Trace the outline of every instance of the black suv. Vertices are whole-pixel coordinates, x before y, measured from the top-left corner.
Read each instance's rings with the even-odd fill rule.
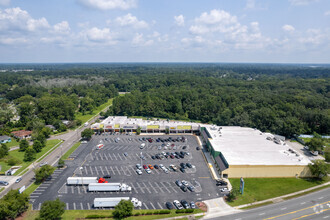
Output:
[[[190,207],[187,201],[185,200],[181,200],[181,203],[185,209],[191,208]]]

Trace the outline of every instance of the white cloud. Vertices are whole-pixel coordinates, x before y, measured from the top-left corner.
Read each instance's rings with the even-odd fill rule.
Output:
[[[0,0],[0,6],[6,6],[10,5],[11,0]]]
[[[150,40],[145,40],[143,34],[141,33],[136,33],[133,39],[132,38],[132,42],[133,46],[149,46],[153,44],[154,42],[153,40],[149,39]]]
[[[319,45],[329,40],[329,38],[325,33],[318,29],[308,29],[306,33],[303,36],[298,39],[299,42],[304,44]]]
[[[237,22],[237,17],[235,16],[229,15],[231,14],[223,10],[218,10],[215,9],[210,11],[210,13],[204,12],[203,12],[200,17],[196,18],[195,21],[199,23],[210,24],[222,23],[223,24],[232,24]]]
[[[328,12],[327,10],[324,14],[325,16],[329,16],[330,14],[330,9]]]
[[[70,29],[71,30],[68,22],[67,21],[63,21],[57,24],[55,24],[53,28],[55,33],[63,34],[67,34],[70,33]]]
[[[283,25],[282,28],[284,31],[291,32],[295,31],[295,28],[291,25],[285,24],[287,25]]]
[[[126,10],[131,8],[136,7],[136,0],[78,0],[78,2],[90,8],[92,8],[100,10],[104,10],[119,9]]]
[[[183,15],[177,15],[179,16],[174,16],[175,24],[178,26],[184,26],[184,24],[185,20]]]
[[[292,5],[299,6],[304,5],[308,5],[315,2],[317,2],[320,0],[289,0],[289,1]]]
[[[85,33],[88,40],[94,42],[108,43],[112,44],[113,43],[113,39],[109,28],[106,28],[100,29],[96,27],[93,27],[93,28],[86,30],[86,32]]]
[[[15,38],[11,37],[0,37],[0,44],[11,45],[23,44],[28,42],[29,41],[25,38],[19,37]]]
[[[142,20],[138,20],[137,17],[134,16],[129,13],[126,15],[121,17],[117,17],[115,20],[115,22],[121,26],[130,26],[137,29],[144,28],[148,28],[148,23]]]
[[[27,11],[22,10],[18,7],[16,8],[9,8],[4,10],[0,10],[0,30],[3,31],[9,30],[12,31],[36,31],[42,29],[48,28],[50,27],[46,19],[45,18],[35,19],[32,18]]]

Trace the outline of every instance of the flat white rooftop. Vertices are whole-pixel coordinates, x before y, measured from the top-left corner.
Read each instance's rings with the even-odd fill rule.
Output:
[[[256,129],[243,127],[231,126],[223,126],[219,130],[220,126],[204,125],[213,139],[209,139],[214,149],[222,153],[229,165],[301,165],[306,165],[311,162],[308,158],[301,154],[289,152],[289,149],[293,149],[281,141],[279,145],[273,141],[274,135],[267,133],[263,133]],[[271,140],[267,140],[267,136],[271,138]]]

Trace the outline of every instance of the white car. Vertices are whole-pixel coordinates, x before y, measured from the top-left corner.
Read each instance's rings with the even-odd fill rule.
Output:
[[[173,204],[174,204],[177,209],[183,209],[183,206],[181,204],[178,200],[174,200]]]
[[[142,175],[142,171],[139,169],[136,170],[136,171],[138,175]]]
[[[184,180],[181,181],[184,186],[188,186],[188,182]]]
[[[219,190],[222,192],[227,192],[228,190],[228,188],[223,188]]]
[[[48,164],[46,163],[48,162],[42,162],[42,164],[41,162],[39,166],[41,167]]]
[[[147,169],[144,170],[149,174],[151,174],[151,170],[149,168]]]

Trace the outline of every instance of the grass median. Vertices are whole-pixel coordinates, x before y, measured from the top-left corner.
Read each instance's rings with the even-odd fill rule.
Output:
[[[74,144],[61,158],[63,160],[67,160],[72,153],[80,146],[81,142],[78,142]]]
[[[232,202],[227,202],[232,206],[236,206],[240,205],[247,204],[272,198],[292,193],[319,185],[326,182],[328,180],[322,181],[311,178],[245,178],[244,181],[245,182],[244,193],[243,195],[239,194],[237,197],[237,199]],[[239,189],[240,185],[240,179],[232,178],[230,181],[234,189]]]

